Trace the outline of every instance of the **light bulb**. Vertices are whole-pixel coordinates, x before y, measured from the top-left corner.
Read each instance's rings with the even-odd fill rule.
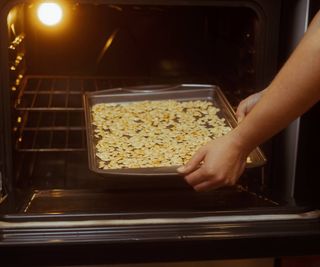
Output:
[[[59,23],[62,19],[63,15],[63,11],[61,7],[61,6],[56,3],[52,2],[47,2],[39,5],[37,12],[38,17],[40,21],[44,24],[48,26],[53,26]]]

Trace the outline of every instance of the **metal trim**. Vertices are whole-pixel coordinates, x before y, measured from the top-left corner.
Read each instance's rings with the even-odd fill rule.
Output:
[[[255,222],[264,221],[262,222],[279,221],[306,220],[314,220],[320,218],[320,210],[311,211],[297,214],[273,214],[251,215],[220,216],[211,216],[180,218],[160,218],[138,219],[121,219],[99,220],[66,221],[35,222],[37,221],[29,222],[10,222],[0,221],[0,229],[4,230],[7,229],[15,229],[38,228],[48,227],[52,228],[71,227],[99,227],[122,226],[141,226],[152,225],[193,224],[223,223],[234,223]]]

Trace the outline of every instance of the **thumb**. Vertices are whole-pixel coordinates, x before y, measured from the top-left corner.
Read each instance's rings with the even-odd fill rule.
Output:
[[[203,146],[197,151],[196,152],[193,156],[184,166],[180,166],[177,170],[178,172],[183,174],[187,174],[194,171],[194,170],[198,169],[201,163],[205,157],[207,151],[206,146]]]
[[[239,124],[242,120],[243,120],[245,116],[242,114],[238,115],[237,116],[237,120]]]
[[[247,106],[247,101],[241,101],[236,111],[236,115],[238,123],[240,123],[245,117],[246,116],[248,107]]]

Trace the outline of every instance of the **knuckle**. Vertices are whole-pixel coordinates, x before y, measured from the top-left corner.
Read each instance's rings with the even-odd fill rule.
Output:
[[[194,186],[193,189],[198,192],[201,192],[205,190],[202,188],[202,187]]]
[[[213,177],[214,176],[214,172],[209,168],[206,168],[202,170],[202,175],[205,177]]]
[[[185,181],[189,183],[192,183],[193,180],[191,175],[188,175],[184,177]]]
[[[216,176],[215,180],[220,183],[225,184],[227,181],[225,176],[220,174],[221,175],[216,175]]]

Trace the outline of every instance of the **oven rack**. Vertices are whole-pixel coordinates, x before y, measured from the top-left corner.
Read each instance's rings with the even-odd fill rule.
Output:
[[[154,84],[191,83],[210,83],[210,79],[206,78],[194,78],[190,77],[186,78],[180,78],[124,77],[110,77],[56,76],[30,75],[24,77],[17,98],[14,103],[14,107],[17,115],[14,122],[15,142],[15,148],[17,151],[30,152],[55,152],[86,151],[86,136],[84,116],[83,101],[82,97],[85,92],[90,92],[120,87],[131,86]]]
[[[16,131],[18,131],[18,137],[16,140],[16,149],[20,151],[44,151],[48,152],[69,151],[85,151],[86,146],[85,125],[84,127],[83,111],[77,111],[64,110],[56,111],[57,110],[50,111],[24,111],[21,119],[21,123],[20,127],[16,127]]]
[[[115,86],[122,86],[118,79],[113,82],[111,78],[91,77],[78,77],[56,76],[26,76],[22,84],[21,90],[15,103],[15,110],[52,111],[79,111],[83,110],[82,103],[82,96],[84,92],[101,90],[111,88]]]

